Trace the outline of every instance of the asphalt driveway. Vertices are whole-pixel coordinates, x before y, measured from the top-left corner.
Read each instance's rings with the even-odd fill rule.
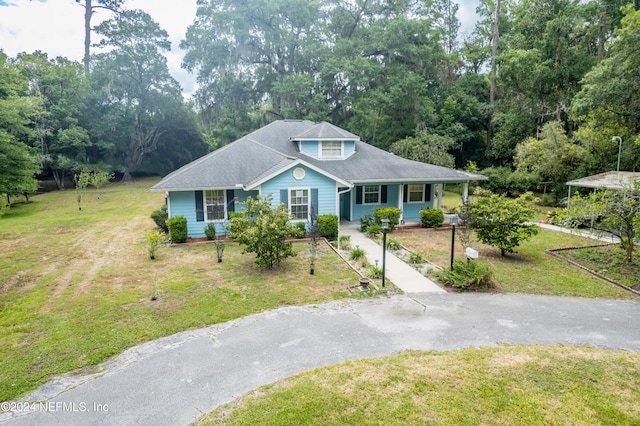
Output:
[[[315,306],[287,307],[201,329],[181,333],[132,348],[105,366],[100,373],[83,377],[66,376],[49,383],[21,403],[39,400],[45,402],[34,405],[11,404],[16,411],[0,413],[0,423],[14,425],[75,425],[98,424],[121,425],[183,425],[256,387],[314,368],[358,358],[384,356],[408,349],[425,350],[448,350],[474,346],[495,346],[502,343],[519,344],[575,344],[640,352],[640,302],[519,295],[457,294],[423,293],[360,301],[344,301]]]

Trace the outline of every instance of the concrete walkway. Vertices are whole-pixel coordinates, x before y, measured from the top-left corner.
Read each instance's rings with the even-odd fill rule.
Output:
[[[429,279],[397,257],[391,252],[387,250],[386,257],[386,278],[399,288],[406,293],[447,293],[444,289]],[[376,264],[376,260],[380,268],[382,265],[382,255],[383,247],[364,235],[359,229],[359,224],[354,222],[342,222],[340,225],[340,235],[349,235],[352,247],[358,246],[365,251],[365,256],[370,264]]]
[[[620,239],[614,235],[610,234],[599,233],[593,232],[587,229],[581,229],[562,227],[545,223],[537,222],[535,223],[542,228],[564,233],[572,234],[580,236],[587,238],[594,239],[606,243],[619,243]]]
[[[450,350],[474,346],[494,347],[504,344],[549,344],[584,345],[640,352],[640,302],[522,295],[457,294],[418,293],[373,299],[337,301],[328,304],[281,308],[205,328],[183,332],[131,348],[113,360],[99,367],[99,373],[83,376],[70,374],[53,380],[22,401],[22,405],[2,403],[0,425],[187,425],[200,416],[260,386],[315,368],[367,357],[385,356],[407,350]]]

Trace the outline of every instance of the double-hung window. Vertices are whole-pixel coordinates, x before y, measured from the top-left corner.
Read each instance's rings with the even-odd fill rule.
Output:
[[[363,190],[363,204],[380,204],[381,189],[380,185],[364,185]]]
[[[289,199],[290,213],[295,216],[297,220],[308,220],[309,214],[309,210],[310,198],[309,189],[291,189],[289,192],[290,201]]]
[[[204,195],[205,221],[211,221],[226,220],[226,190],[205,190]]]
[[[425,185],[421,184],[409,184],[407,189],[408,193],[408,203],[417,202],[423,202],[425,199],[424,195]]]
[[[342,141],[321,141],[321,158],[331,159],[332,158],[342,158]]]

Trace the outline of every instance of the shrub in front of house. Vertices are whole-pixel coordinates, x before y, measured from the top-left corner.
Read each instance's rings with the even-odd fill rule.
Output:
[[[183,243],[187,241],[188,235],[187,220],[185,216],[178,216],[167,219],[167,223],[169,230],[170,240],[175,243]]]
[[[375,220],[374,216],[370,213],[366,213],[361,217],[359,218],[360,226],[360,231],[363,232],[367,232],[367,231],[369,227],[370,226],[375,224]]]
[[[422,227],[433,228],[438,228],[444,221],[444,215],[442,211],[438,209],[430,208],[420,210],[420,215]]]
[[[204,228],[204,232],[206,236],[207,240],[215,240],[216,236],[216,229],[214,223],[210,223]]]
[[[437,278],[443,283],[462,290],[472,290],[480,288],[492,287],[494,284],[492,278],[493,272],[489,263],[477,261],[467,261],[455,260],[453,266],[453,270],[446,269],[436,274]]]
[[[303,238],[307,235],[307,231],[306,222],[294,222],[294,227],[290,236],[294,238]]]
[[[350,252],[350,259],[356,261],[363,259],[364,259],[365,255],[365,251],[359,247],[355,247],[357,248],[353,248]]]
[[[168,226],[166,222],[168,218],[168,213],[167,206],[163,205],[161,208],[152,212],[151,216],[150,216],[158,228],[165,233],[169,232]]]
[[[375,225],[371,225],[367,228],[366,235],[370,238],[376,238],[382,233],[382,229],[381,225],[377,224],[373,224]]]
[[[321,235],[331,241],[337,239],[338,235],[338,216],[331,214],[327,214],[323,215],[317,215],[317,221],[318,229]]]
[[[389,219],[389,231],[393,230],[393,228],[399,224],[401,213],[401,209],[394,207],[379,207],[374,212],[374,216],[378,224],[381,224],[381,219]]]

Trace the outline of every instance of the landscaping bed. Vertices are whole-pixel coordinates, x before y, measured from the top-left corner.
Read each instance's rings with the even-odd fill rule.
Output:
[[[579,297],[597,297],[617,299],[637,299],[636,295],[626,291],[602,279],[552,256],[546,253],[547,250],[593,245],[593,240],[571,234],[561,233],[542,229],[539,234],[522,244],[515,253],[501,256],[500,250],[474,241],[471,246],[479,252],[479,260],[489,262],[493,269],[495,279],[504,292]],[[449,267],[451,252],[451,228],[440,228],[441,230],[414,229],[390,232],[389,237],[399,240],[408,250],[422,254],[427,260],[443,268]],[[464,248],[456,236],[454,253],[455,259],[464,260]],[[599,269],[610,268],[609,264],[605,263]]]
[[[637,255],[631,262],[627,262],[625,258],[625,253],[619,246],[619,244],[607,244],[591,246],[570,248],[558,250],[551,250],[552,253],[581,266],[596,275],[611,282],[629,289],[640,296],[640,260]]]

